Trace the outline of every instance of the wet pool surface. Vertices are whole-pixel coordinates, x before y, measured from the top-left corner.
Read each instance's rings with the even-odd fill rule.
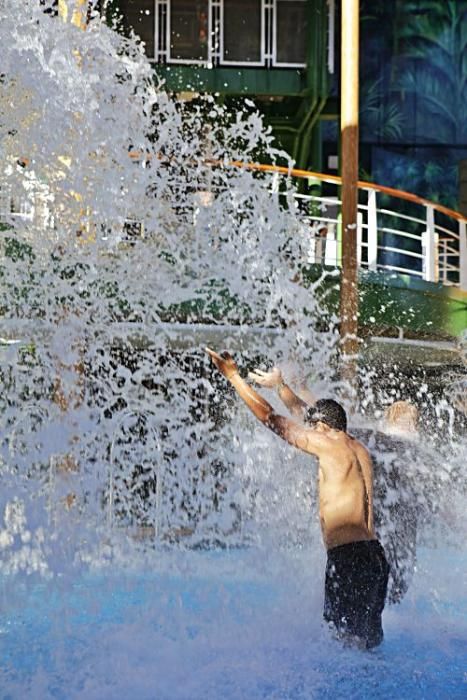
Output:
[[[321,624],[321,586],[306,569],[306,562],[294,556],[288,568],[287,556],[266,557],[259,566],[252,553],[173,555],[177,561],[145,573],[87,573],[72,581],[59,577],[47,582],[21,582],[12,589],[12,582],[4,580],[0,641],[2,698],[124,698],[175,700],[262,698],[298,699],[327,698],[463,698],[467,697],[467,600],[465,596],[465,561],[455,552],[422,551],[419,558],[419,568],[410,591],[400,605],[386,608],[384,615],[385,642],[371,653],[342,647]]]

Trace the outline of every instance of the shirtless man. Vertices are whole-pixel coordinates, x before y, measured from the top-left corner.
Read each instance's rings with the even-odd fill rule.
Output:
[[[332,399],[322,399],[306,409],[305,422],[300,423],[276,413],[271,405],[246,382],[240,377],[237,366],[229,353],[218,354],[207,347],[207,352],[215,365],[231,384],[256,417],[286,442],[319,459],[319,511],[323,538],[327,551],[327,560],[325,588],[324,617],[335,629],[339,637],[367,648],[377,646],[383,639],[381,617],[385,601],[388,577],[388,567],[382,546],[375,537],[373,522],[373,488],[372,461],[365,447],[346,433],[347,422],[344,409]],[[279,389],[283,401],[289,400],[289,410],[293,409],[304,414],[305,403],[282,385]]]
[[[407,591],[415,570],[416,554],[417,522],[421,509],[415,486],[408,473],[408,465],[414,465],[417,461],[416,447],[419,439],[418,426],[419,416],[417,407],[407,401],[396,401],[386,409],[381,431],[355,429],[356,437],[370,449],[373,463],[374,525],[378,537],[383,544],[389,568],[389,577],[387,600],[390,604],[399,603]],[[310,406],[316,403],[316,399],[303,382],[296,393],[284,381],[282,373],[278,366],[268,371],[257,369],[249,374],[249,378],[264,388],[276,389],[278,396],[291,414],[303,421]]]

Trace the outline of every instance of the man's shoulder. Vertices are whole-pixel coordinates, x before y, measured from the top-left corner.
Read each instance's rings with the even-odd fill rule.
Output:
[[[356,452],[360,458],[364,457],[371,460],[371,453],[365,441],[359,438],[361,437],[355,435],[352,430],[352,433],[347,433],[347,438],[351,441],[349,446],[352,451]]]

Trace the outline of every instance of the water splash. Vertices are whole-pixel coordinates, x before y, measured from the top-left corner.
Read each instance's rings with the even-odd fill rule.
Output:
[[[323,553],[318,526],[314,472],[309,459],[297,454],[261,428],[211,371],[202,349],[209,343],[234,350],[243,371],[270,361],[292,374],[304,372],[321,391],[336,395],[340,387],[334,372],[338,336],[319,305],[319,284],[301,285],[308,257],[310,232],[288,189],[279,196],[270,177],[227,166],[232,159],[252,160],[260,151],[277,160],[271,135],[250,103],[233,115],[208,96],[186,104],[175,101],[158,81],[137,37],[124,38],[104,24],[95,12],[86,33],[58,21],[33,0],[0,0],[1,88],[0,126],[2,215],[0,275],[2,280],[1,336],[11,342],[0,347],[0,424],[1,428],[0,571],[11,614],[0,631],[6,663],[1,686],[21,695],[50,691],[51,678],[68,697],[110,697],[116,686],[110,666],[119,666],[130,651],[141,674],[125,664],[117,694],[135,688],[139,697],[155,697],[147,669],[157,669],[159,697],[268,697],[328,697],[340,683],[350,692],[376,693],[367,661],[334,647],[320,630]],[[408,695],[423,697],[425,675],[406,661],[415,643],[421,662],[453,669],[451,650],[465,630],[461,618],[445,613],[450,604],[459,612],[464,603],[452,584],[461,571],[465,530],[458,516],[465,502],[465,444],[445,441],[432,470],[425,461],[410,464],[411,482],[395,489],[389,480],[395,463],[387,452],[380,455],[381,514],[393,516],[400,500],[417,508],[417,549],[423,544],[401,605],[387,612],[389,648],[373,660],[388,692],[395,692],[394,664],[403,669]],[[370,416],[402,391],[399,371],[383,386],[376,368],[364,368],[362,412]],[[426,389],[423,399],[453,439],[450,407]],[[176,680],[181,648],[191,680],[185,692]],[[441,610],[449,630],[445,650],[437,644]],[[454,698],[460,683],[458,667],[444,683]],[[131,579],[133,570],[150,571],[150,579]],[[381,536],[395,535],[386,516]],[[116,579],[99,577],[102,570],[118,572]],[[406,616],[415,621],[415,631],[404,628]],[[333,676],[336,657],[341,671],[334,685]],[[30,655],[30,639],[41,640]],[[93,614],[99,625],[89,632]],[[430,677],[429,688],[442,686]]]
[[[3,51],[2,59],[2,193],[13,202],[23,202],[24,217],[4,211],[2,273],[3,287],[2,336],[21,341],[2,348],[2,461],[6,488],[2,496],[4,509],[20,487],[29,518],[43,519],[56,551],[57,532],[67,520],[71,540],[78,516],[87,533],[70,551],[81,560],[83,544],[124,532],[140,546],[173,541],[221,545],[263,541],[302,542],[309,532],[314,490],[307,459],[295,455],[255,425],[212,374],[201,349],[210,342],[236,350],[244,370],[266,359],[311,376],[334,395],[340,388],[334,373],[337,340],[332,317],[323,322],[318,293],[322,279],[309,286],[301,284],[308,257],[310,230],[292,196],[293,186],[278,194],[268,173],[261,176],[227,165],[233,160],[248,160],[265,151],[271,161],[285,156],[274,148],[271,134],[250,102],[233,115],[208,96],[186,103],[173,99],[158,81],[137,37],[126,38],[107,26],[95,11],[85,33],[49,15],[33,0],[27,0],[19,17],[14,1],[1,1]],[[382,387],[374,368],[363,368],[364,412],[397,396],[401,382],[396,367]],[[443,403],[419,385],[439,422],[443,420]],[[254,431],[254,440],[244,441],[246,431]]]
[[[6,0],[1,4],[5,45],[2,86],[8,98],[2,102],[2,193],[29,206],[30,216],[4,215],[2,274],[4,287],[2,336],[22,341],[3,350],[2,393],[9,396],[2,413],[4,474],[14,492],[20,482],[29,511],[44,506],[50,536],[79,514],[91,542],[91,532],[122,530],[145,544],[190,536],[195,542],[240,543],[261,535],[253,520],[271,524],[267,513],[281,498],[271,484],[282,460],[291,461],[284,448],[277,450],[269,436],[261,436],[265,470],[257,477],[257,446],[241,443],[244,426],[228,417],[234,410],[229,399],[216,399],[219,390],[202,352],[217,327],[216,343],[238,350],[240,362],[260,362],[265,355],[276,363],[291,358],[317,372],[335,355],[336,333],[316,331],[321,312],[310,290],[300,284],[309,244],[309,233],[291,196],[272,192],[271,178],[228,166],[230,160],[249,160],[262,150],[273,160],[281,155],[273,146],[271,134],[251,105],[232,115],[208,96],[188,104],[175,101],[160,86],[138,40],[110,30],[96,13],[85,33],[55,19],[29,0],[18,17],[15,4]],[[304,522],[296,522],[295,497],[276,522],[288,533],[307,530]],[[310,492],[307,488],[300,517],[305,517]],[[300,480],[290,490],[301,492]]]

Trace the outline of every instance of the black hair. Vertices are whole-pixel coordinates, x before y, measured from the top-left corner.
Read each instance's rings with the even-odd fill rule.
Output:
[[[332,399],[319,399],[316,403],[307,410],[305,416],[305,421],[312,424],[319,422],[325,423],[327,425],[331,428],[336,430],[347,431],[347,418],[345,410],[338,402]]]

